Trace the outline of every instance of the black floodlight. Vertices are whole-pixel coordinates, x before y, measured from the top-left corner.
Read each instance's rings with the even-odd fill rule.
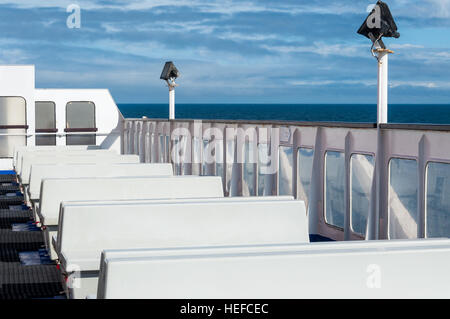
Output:
[[[169,80],[175,79],[179,77],[179,72],[175,66],[172,61],[168,61],[170,62],[166,62],[160,77],[160,79],[168,81]]]
[[[358,33],[370,39],[376,45],[378,44],[381,48],[385,49],[386,48],[382,40],[382,37],[391,37],[398,38],[401,36],[397,31],[397,27],[387,4],[382,1],[378,1],[366,19],[357,32]]]

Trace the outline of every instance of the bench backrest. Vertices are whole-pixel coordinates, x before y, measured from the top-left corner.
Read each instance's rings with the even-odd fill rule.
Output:
[[[22,165],[24,156],[33,155],[38,156],[36,155],[43,156],[54,156],[68,154],[74,154],[92,152],[109,152],[117,154],[117,152],[113,150],[97,148],[93,149],[69,149],[60,148],[52,150],[39,150],[41,149],[33,150],[25,150],[17,152],[17,161],[15,167],[18,175],[22,169]]]
[[[217,246],[247,244],[279,244],[309,242],[306,211],[304,202],[292,200],[225,199],[219,200],[184,200],[157,202],[151,204],[131,203],[108,205],[80,205],[69,203],[62,205],[56,250],[60,256],[65,256],[85,254],[89,257],[96,253],[100,259],[102,250],[108,249],[153,248],[203,246]]]
[[[147,257],[164,256],[189,255],[203,254],[230,253],[258,253],[277,250],[276,251],[292,252],[297,251],[309,251],[314,252],[331,250],[336,251],[352,249],[362,250],[385,249],[409,249],[421,247],[443,247],[450,246],[450,240],[446,238],[433,238],[429,239],[409,240],[384,240],[362,241],[343,241],[321,242],[270,246],[266,245],[244,245],[224,247],[219,248],[206,246],[202,247],[162,248],[124,249],[107,249],[102,252],[101,261],[102,266],[106,259],[147,258]]]
[[[32,164],[29,182],[29,195],[31,200],[38,200],[40,196],[40,191],[42,180],[50,178],[72,178],[95,177],[103,177],[148,176],[173,176],[173,169],[171,164],[143,164],[139,163],[135,164],[113,164],[115,163],[105,164],[101,163],[99,164],[60,164],[56,165]]]
[[[450,298],[448,270],[450,266],[450,239],[444,244],[434,245],[420,245],[403,248],[392,246],[361,249],[352,248],[336,250],[332,249],[316,251],[316,249],[303,249],[304,246],[315,246],[310,243],[288,252],[283,248],[270,247],[246,250],[233,248],[211,250],[173,251],[154,252],[153,256],[113,257],[104,259],[99,279],[98,298],[134,298],[227,299],[330,298]],[[344,246],[349,243],[336,244]]]
[[[105,149],[95,149],[93,150],[66,150],[44,151],[39,150],[35,151],[25,151],[21,154],[19,154],[16,171],[18,175],[22,175],[22,170],[28,165],[31,159],[39,157],[57,157],[62,156],[60,157],[69,156],[84,156],[102,154],[110,154],[119,155],[115,150]]]
[[[49,151],[53,152],[61,150],[88,150],[101,149],[101,147],[100,146],[92,145],[68,145],[70,146],[64,145],[50,145],[48,146],[19,146],[15,147],[14,151],[13,162],[14,168],[16,168],[16,164],[18,160],[18,159],[24,152],[41,151]]]
[[[19,179],[22,184],[29,184],[29,181],[32,164],[84,164],[107,163],[139,163],[138,155],[118,155],[110,152],[96,153],[96,151],[90,151],[95,153],[86,154],[72,154],[43,156],[37,155],[23,157],[22,168],[19,175]]]
[[[58,220],[61,202],[83,200],[119,200],[152,199],[193,198],[206,197],[204,198],[223,197],[223,192],[222,181],[220,177],[176,176],[178,177],[114,177],[63,179],[44,179],[42,183],[39,213],[41,218],[41,222],[45,225],[58,225]]]

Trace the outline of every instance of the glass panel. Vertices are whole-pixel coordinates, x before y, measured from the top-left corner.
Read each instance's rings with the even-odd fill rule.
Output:
[[[95,107],[94,103],[90,102],[68,102],[66,108],[66,128],[95,128]],[[96,145],[96,134],[69,134],[66,139],[66,145]]]
[[[367,219],[369,214],[370,206],[370,195],[372,183],[374,167],[374,159],[372,155],[354,154],[351,158],[351,226],[353,231],[362,235],[366,234]]]
[[[201,169],[202,157],[201,158],[202,152],[202,140],[197,137],[194,137],[192,143],[192,175],[200,175],[201,173]]]
[[[155,133],[151,133],[150,135],[151,153],[150,152],[151,158],[151,163],[156,163],[158,162],[157,151],[156,137]]]
[[[0,97],[0,125],[26,125],[26,103],[24,98],[20,97]],[[25,129],[0,129],[0,134],[13,134],[10,136],[0,135],[0,157],[13,157],[14,146],[22,146],[26,145]]]
[[[426,206],[426,236],[430,238],[435,237],[450,237],[450,164],[440,163],[429,163],[427,167],[427,183]]]
[[[272,195],[272,182],[274,178],[274,174],[271,174],[271,170],[270,168],[271,164],[270,149],[269,144],[259,144],[258,147],[258,196],[268,196]]]
[[[279,146],[279,167],[278,190],[278,195],[293,195],[293,180],[292,176],[293,172],[293,148],[291,147]]]
[[[233,182],[233,176],[236,176],[237,172],[238,171],[234,168],[238,165],[235,165],[235,140],[227,140],[226,143],[226,176],[225,193],[228,197],[228,195],[233,195],[237,194],[237,186],[235,182],[234,180]]]
[[[223,176],[224,172],[224,163],[223,165],[224,159],[223,160],[224,153],[223,140],[216,140],[215,143],[215,151],[216,157],[215,155],[216,163],[216,170],[215,175],[218,176]]]
[[[246,141],[245,146],[245,160],[243,172],[243,196],[256,196],[256,156],[254,150],[254,144]]]
[[[207,176],[209,173],[208,164],[211,164],[212,158],[211,159],[212,154],[209,153],[211,153],[211,149],[209,149],[213,146],[209,146],[209,140],[203,140],[202,165],[202,174],[203,176]]]
[[[297,157],[298,165],[298,187],[297,194],[298,198],[306,202],[305,203],[306,207],[308,207],[309,196],[311,183],[313,162],[314,156],[314,150],[306,148],[298,148],[298,159]]]
[[[55,102],[35,102],[35,123],[36,129],[56,129],[55,108]],[[56,145],[56,135],[40,135],[42,136],[37,135],[35,139],[35,145]]]
[[[325,218],[327,223],[344,229],[345,203],[344,191],[345,189],[345,158],[344,153],[340,152],[328,151],[325,156],[325,213]]]
[[[174,174],[177,175],[181,175],[182,173],[182,165],[183,167],[181,156],[180,154],[184,154],[182,153],[186,151],[182,148],[183,143],[182,139],[184,138],[180,136],[177,136],[172,138],[172,148],[171,152],[172,160],[174,168]]]
[[[67,121],[66,126],[68,128],[95,128],[95,107],[94,103],[90,102],[68,102],[66,108],[66,117]]]
[[[417,164],[416,160],[410,160],[394,158],[390,162],[389,212],[389,234],[391,239],[402,239],[417,238],[418,209],[417,200],[418,185]]]
[[[0,97],[0,125],[26,125],[26,103],[24,98],[20,97]]]
[[[159,144],[158,142],[159,148],[159,163],[164,163],[165,155],[165,150],[166,146],[165,143],[165,139],[164,135],[159,135]]]
[[[208,140],[203,140],[203,148],[202,171],[202,175],[211,175],[215,174],[217,176],[222,176],[224,167],[223,164],[223,140],[218,140],[214,139],[210,141]],[[213,172],[215,167],[215,173]]]

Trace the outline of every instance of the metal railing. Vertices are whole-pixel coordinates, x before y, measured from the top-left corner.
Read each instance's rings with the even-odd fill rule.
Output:
[[[122,150],[123,154],[138,154],[143,162],[169,162],[174,164],[174,174],[179,175],[221,175],[226,196],[246,196],[291,195],[307,203],[310,232],[337,240],[443,237],[450,237],[450,126],[441,125],[389,124],[355,123],[287,122],[208,120],[203,121],[185,120],[145,119],[126,119],[124,123]]]

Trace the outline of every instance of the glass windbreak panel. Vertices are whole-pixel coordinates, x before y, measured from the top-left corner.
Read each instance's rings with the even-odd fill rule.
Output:
[[[192,164],[191,168],[192,172],[192,175],[201,175],[202,154],[202,139],[201,139],[197,137],[193,137],[192,142],[192,155],[191,153],[192,159]]]
[[[374,169],[374,159],[372,155],[355,154],[351,156],[351,226],[353,231],[362,235],[366,234],[367,219],[369,214],[370,206],[370,195]]]
[[[278,190],[278,195],[293,195],[293,180],[292,176],[293,172],[293,148],[291,147],[279,146],[279,167]]]
[[[202,175],[210,175],[223,176],[223,145],[223,140],[218,140],[212,139],[214,140],[203,140],[203,147],[202,170]],[[213,171],[215,167],[215,172]]]
[[[0,126],[21,126],[26,125],[26,102],[24,98],[20,97],[0,97]],[[0,135],[0,157],[13,157],[14,146],[22,146],[26,145],[26,129],[9,129],[5,128],[0,130],[0,134],[6,134],[4,135]]]
[[[440,163],[429,163],[427,167],[427,182],[426,205],[426,236],[430,238],[435,237],[450,237],[450,164]]]
[[[258,147],[258,196],[269,196],[273,194],[273,184],[274,174],[276,171],[272,167],[273,164],[271,160],[270,148],[269,144],[259,144]]]
[[[392,239],[404,239],[417,238],[418,210],[417,196],[418,189],[417,162],[413,160],[394,158],[390,160],[389,203],[389,237]]]
[[[158,148],[156,141],[156,135],[155,133],[151,133],[150,135],[151,153],[150,152],[151,158],[151,163],[156,163],[158,162],[157,151],[157,146]]]
[[[95,119],[95,107],[94,103],[90,102],[69,102],[66,106],[66,128],[71,129],[91,129],[96,128]],[[96,134],[78,134],[68,133],[66,141],[66,145],[96,145]]]
[[[159,163],[164,163],[165,161],[166,146],[165,142],[166,140],[164,135],[159,135],[159,144],[158,142],[159,148]]]
[[[255,196],[256,194],[256,155],[256,151],[255,146],[253,142],[245,142],[245,161],[243,171],[243,196]]]
[[[209,175],[209,167],[213,160],[211,152],[211,149],[212,145],[210,145],[210,141],[208,140],[203,140],[202,160],[202,175],[206,176]]]
[[[314,154],[314,150],[306,148],[299,148],[298,151],[297,163],[298,171],[298,186],[297,193],[298,193],[297,197],[305,202],[306,207],[308,207],[309,196],[310,192],[312,173],[313,162]]]
[[[170,144],[170,136],[166,135],[165,136],[165,148],[164,159],[164,163],[168,163],[169,161]]]
[[[215,175],[218,176],[223,176],[224,172],[224,153],[223,140],[216,140],[215,143],[215,158],[216,166]]]
[[[340,228],[344,228],[345,204],[345,199],[344,195],[345,187],[345,157],[343,152],[327,151],[325,157],[325,218],[327,223]]]
[[[171,152],[173,165],[174,169],[174,174],[177,175],[181,175],[182,173],[182,159],[181,155],[183,151],[182,146],[182,137],[178,136],[172,138],[172,148]]]
[[[237,190],[238,188],[236,184],[237,166],[235,162],[235,147],[236,145],[235,140],[226,140],[226,169],[225,176],[226,180],[225,189],[225,194],[234,196],[237,195]]]
[[[56,128],[55,109],[55,102],[35,102],[35,126],[36,130],[51,130]],[[56,145],[56,135],[53,134],[49,135],[36,135],[35,144],[38,145]],[[42,134],[47,134],[51,132],[37,132],[37,134],[41,133]]]

